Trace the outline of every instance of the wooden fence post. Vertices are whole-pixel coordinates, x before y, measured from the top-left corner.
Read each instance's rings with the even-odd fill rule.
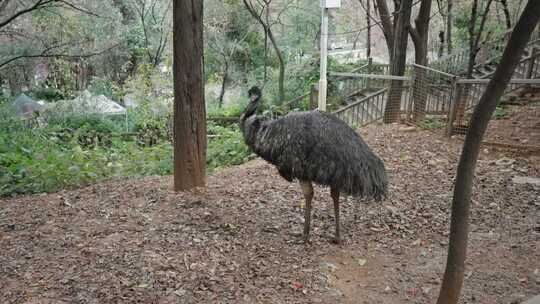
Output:
[[[372,68],[373,60],[370,56],[370,58],[368,58],[368,60],[367,71],[366,69],[367,74],[371,74],[372,72]],[[369,89],[371,84],[369,78],[367,78],[365,79],[366,83],[366,88]]]
[[[452,82],[452,86],[451,101],[449,110],[447,123],[446,134],[447,137],[451,137],[453,132],[453,125],[456,118],[457,111],[461,98],[461,89],[462,87],[457,84],[457,76]]]
[[[318,100],[318,91],[317,86],[313,84],[310,89],[310,94],[309,101],[308,110],[314,110],[316,107]]]
[[[539,50],[537,47],[533,47],[531,53],[528,67],[526,77],[528,79],[532,79],[533,77],[534,69],[537,57],[539,54]]]

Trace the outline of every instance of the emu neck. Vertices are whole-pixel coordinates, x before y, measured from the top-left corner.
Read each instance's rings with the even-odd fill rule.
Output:
[[[260,104],[259,100],[257,99],[251,102],[250,102],[245,111],[242,115],[240,122],[240,127],[247,145],[253,148],[253,146],[258,136],[259,129],[261,125],[261,121],[256,115],[257,110]]]
[[[260,103],[259,104],[259,99],[258,99],[249,103],[244,113],[243,119],[245,120],[251,116],[255,115]]]

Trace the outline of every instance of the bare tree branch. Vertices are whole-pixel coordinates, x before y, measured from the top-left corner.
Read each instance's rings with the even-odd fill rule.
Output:
[[[64,0],[59,0],[57,1],[72,9],[95,17],[101,18],[103,17],[95,13],[77,6]]]
[[[45,49],[39,54],[26,54],[17,56],[0,63],[0,70],[13,62],[25,58],[88,58],[104,54],[119,46],[121,44],[116,44],[103,50],[98,51],[89,53],[81,54],[54,53],[48,53],[55,49],[61,47],[59,46],[49,47]],[[65,46],[64,44],[60,46]]]
[[[15,20],[21,16],[30,12],[46,7],[48,4],[53,3],[58,1],[60,0],[38,0],[35,4],[25,9],[18,11],[12,15],[7,18],[6,20],[2,21],[0,21],[0,28],[1,28],[7,25]]]

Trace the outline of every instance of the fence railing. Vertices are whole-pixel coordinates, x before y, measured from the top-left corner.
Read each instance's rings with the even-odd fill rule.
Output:
[[[363,126],[384,118],[386,112],[391,112],[399,116],[407,112],[409,105],[408,103],[411,97],[411,77],[403,77],[386,75],[374,74],[340,73],[331,73],[332,86],[340,87],[340,82],[355,81],[363,85],[363,89],[358,91],[350,90],[337,92],[337,96],[331,95],[330,98],[336,100],[341,100],[344,106],[333,112],[348,123],[354,126]],[[387,105],[391,84],[397,82],[401,88],[401,96],[397,96],[398,100],[391,105]]]
[[[471,112],[479,103],[482,95],[486,89],[490,79],[461,79],[456,82],[455,95],[448,119],[447,135],[450,136],[456,133],[465,133],[466,131]],[[525,86],[536,86],[540,87],[540,79],[511,79],[505,91],[505,94],[509,93]]]
[[[344,83],[352,81],[359,83],[364,90],[361,94],[354,90],[346,90],[338,92],[347,101],[345,106],[333,112],[340,118],[352,126],[359,127],[378,121],[389,115],[426,129],[441,130],[446,126],[446,133],[450,135],[465,130],[471,112],[477,105],[490,79],[461,79],[457,76],[429,67],[417,65],[412,65],[413,72],[411,77],[402,77],[383,75],[348,73],[330,73],[334,86],[340,87],[340,82]],[[515,76],[525,75],[532,78],[540,78],[540,65],[537,61],[540,55],[525,57],[516,70]],[[507,87],[506,94],[527,86],[540,86],[540,79],[518,79],[514,78]],[[390,86],[397,81],[402,87],[401,98],[399,102],[393,101],[389,103]]]
[[[469,59],[470,50],[467,48],[461,48],[448,55],[442,57],[430,63],[430,66],[438,70],[457,75],[462,75],[466,73]],[[485,63],[489,60],[493,60],[502,55],[502,51],[508,40],[512,31],[510,30],[497,37],[481,44],[480,43],[478,54],[476,60],[482,63]]]
[[[382,118],[384,114],[384,108],[386,104],[388,92],[388,88],[384,88],[338,110],[332,113],[350,125],[360,127],[376,121]]]

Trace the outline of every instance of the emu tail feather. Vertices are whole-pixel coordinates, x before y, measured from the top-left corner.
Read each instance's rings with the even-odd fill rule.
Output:
[[[384,166],[381,160],[374,155],[369,155],[372,157],[364,158],[362,162],[353,163],[344,175],[335,179],[343,181],[338,185],[331,185],[339,188],[344,192],[355,197],[366,198],[371,198],[377,201],[380,201],[386,197],[388,185],[387,178]]]

